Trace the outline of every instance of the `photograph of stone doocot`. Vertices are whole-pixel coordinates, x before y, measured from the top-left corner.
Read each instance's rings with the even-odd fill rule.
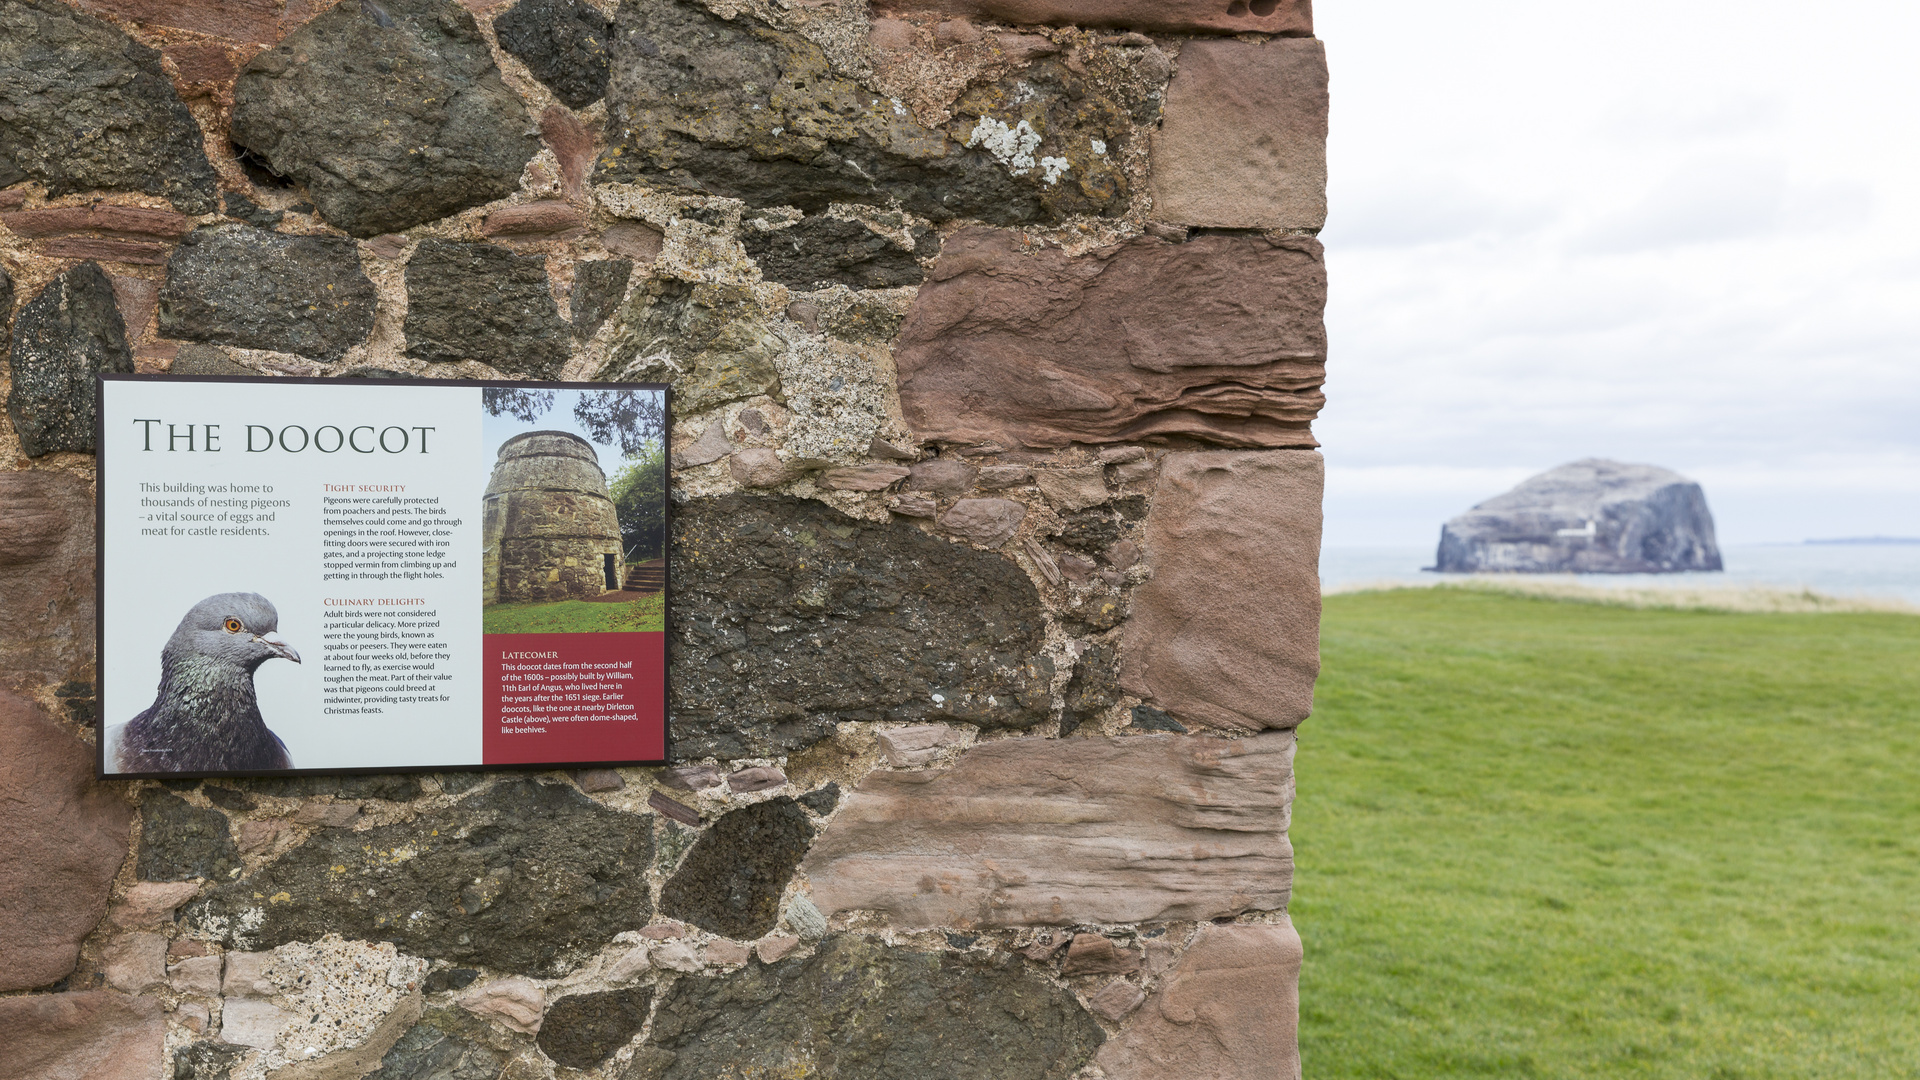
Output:
[[[665,387],[582,389],[495,387],[483,389],[483,443],[493,451],[481,508],[483,625],[488,633],[663,630],[668,566],[665,553],[668,490]]]
[[[1297,1080],[1303,943],[1292,912],[1295,735],[1316,704],[1323,465],[1314,426],[1325,399],[1327,65],[1304,0],[0,0],[0,309],[7,418],[0,437],[0,1080]],[[670,739],[666,766],[124,780],[96,776],[95,375],[100,372],[483,383],[480,448],[450,458],[484,520],[483,634],[665,631]]]
[[[501,446],[483,501],[482,589],[485,603],[584,599],[620,589],[625,564],[619,525],[594,446],[582,437],[564,431],[533,431],[513,437]]]

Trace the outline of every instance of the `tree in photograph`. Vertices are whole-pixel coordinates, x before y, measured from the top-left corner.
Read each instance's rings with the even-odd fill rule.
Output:
[[[665,430],[665,418],[661,394],[654,391],[609,390],[581,392],[573,410],[576,421],[598,442],[617,442],[623,454],[630,458],[642,453],[649,443],[659,442]]]
[[[657,391],[605,390],[580,392],[573,407],[574,419],[595,442],[618,444],[624,456],[633,457],[663,437],[666,425],[662,394]],[[483,407],[490,416],[509,415],[525,423],[533,423],[553,408],[558,392],[505,387],[483,388]]]
[[[551,409],[555,401],[557,392],[499,387],[483,387],[483,406],[488,415],[495,416],[509,415],[525,423],[532,423]]]
[[[609,487],[629,559],[642,562],[661,557],[664,553],[668,470],[664,440],[657,439],[644,445],[638,453],[631,454],[611,479]]]

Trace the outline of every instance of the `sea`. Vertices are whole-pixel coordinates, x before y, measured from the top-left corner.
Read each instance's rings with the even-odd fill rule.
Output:
[[[1835,597],[1902,601],[1920,607],[1920,539],[1825,541],[1721,546],[1724,571],[1663,574],[1619,574],[1537,575],[1599,588],[1748,588],[1808,589]],[[1320,570],[1323,589],[1332,590],[1378,584],[1431,585],[1455,576],[1422,571],[1435,562],[1435,547],[1376,546],[1329,547],[1322,550]]]

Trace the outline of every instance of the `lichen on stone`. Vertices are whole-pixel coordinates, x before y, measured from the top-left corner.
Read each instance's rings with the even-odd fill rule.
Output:
[[[970,1080],[1066,1080],[1105,1041],[1101,1028],[1066,989],[1051,984],[1011,954],[920,952],[854,936],[827,938],[811,956],[789,958],[772,965],[752,964],[729,976],[679,979],[662,994],[648,1038],[636,1053],[629,1080],[690,1080],[721,1075],[833,1077],[837,1080],[890,1080],[918,1076],[966,1077]]]
[[[1088,139],[1123,140],[1129,129],[1127,111],[1053,68],[968,103],[972,115],[946,130],[925,126],[898,101],[834,71],[821,47],[797,34],[780,31],[746,14],[727,20],[687,0],[622,5],[613,29],[607,148],[600,156],[596,177],[605,180],[645,180],[693,191],[735,197],[760,206],[790,206],[817,213],[835,202],[897,205],[932,221],[964,216],[1002,225],[1042,221],[1074,213],[1117,213],[1125,208],[1125,179],[1117,170],[1078,164],[1074,155],[1090,155]],[[1059,166],[1037,174],[1032,154],[1058,139],[1058,156],[1085,174],[1075,194],[1059,186]]]
[[[653,912],[644,876],[653,856],[650,818],[606,809],[569,786],[518,780],[506,782],[416,819],[359,832],[329,828],[255,873],[224,885],[186,911],[188,924],[238,947],[267,948],[332,932],[355,938],[390,941],[412,955],[480,964],[505,972],[557,976],[621,930],[646,923]]]
[[[676,509],[673,556],[677,572],[670,673],[674,753],[682,758],[737,757],[798,749],[831,735],[836,721],[966,722],[994,728],[1028,728],[1048,718],[1053,663],[1044,654],[1044,615],[1038,594],[1024,572],[1007,559],[933,536],[908,524],[861,521],[810,499],[732,495],[689,500]]]
[[[611,331],[610,358],[596,377],[608,381],[664,381],[673,383],[672,407],[678,415],[694,414],[726,403],[778,392],[779,374],[775,362],[787,345],[770,327],[776,313],[747,285],[695,283],[657,276],[634,286]]]
[[[799,804],[789,796],[778,796],[771,800],[729,812],[708,828],[662,888],[661,914],[686,921],[714,933],[740,940],[751,940],[772,931],[776,923],[781,895],[812,840],[815,830]]]

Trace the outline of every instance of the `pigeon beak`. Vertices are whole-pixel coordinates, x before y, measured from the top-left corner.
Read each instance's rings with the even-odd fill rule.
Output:
[[[268,647],[276,655],[288,659],[299,664],[302,660],[296,650],[288,644],[278,638],[271,635],[256,635],[253,640]]]

